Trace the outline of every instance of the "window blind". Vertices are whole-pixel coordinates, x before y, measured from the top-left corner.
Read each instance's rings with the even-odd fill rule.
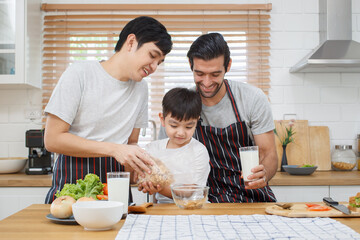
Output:
[[[59,78],[64,70],[72,63],[79,60],[106,60],[112,55],[120,32],[127,22],[138,16],[144,15],[154,17],[165,25],[172,37],[173,43],[173,49],[166,57],[165,62],[160,65],[155,73],[144,79],[148,82],[149,90],[149,118],[154,120],[159,129],[158,113],[162,110],[161,103],[164,94],[170,89],[177,86],[188,87],[194,86],[193,77],[186,55],[191,43],[200,35],[212,32],[220,32],[228,43],[231,52],[232,64],[231,70],[226,75],[227,79],[244,82],[259,87],[267,94],[270,87],[269,60],[270,14],[271,4],[250,4],[246,5],[238,4],[191,4],[157,4],[153,5],[141,4],[43,4],[44,16],[43,53],[43,67],[42,71],[43,83],[43,109],[44,109]],[[152,124],[149,124],[149,131],[140,138],[141,144],[145,144],[153,138]]]

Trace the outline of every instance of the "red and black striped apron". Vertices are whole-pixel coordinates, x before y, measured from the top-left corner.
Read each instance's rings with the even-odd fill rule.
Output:
[[[55,195],[58,190],[61,191],[65,183],[75,184],[77,179],[83,179],[89,173],[93,173],[99,176],[101,182],[106,184],[107,180],[107,172],[124,171],[124,167],[117,162],[115,158],[109,157],[91,157],[85,158],[77,157],[73,157],[60,154],[55,162],[53,172],[52,182],[52,186],[47,194],[45,201],[46,204],[51,203],[56,197]],[[131,194],[129,194],[129,202],[131,202]]]
[[[239,151],[239,147],[249,146],[253,146],[254,144],[249,135],[244,121],[241,120],[234,97],[227,80],[224,80],[228,95],[231,101],[232,105],[237,121],[225,128],[218,128],[210,126],[201,126],[201,118],[198,122],[194,137],[204,144],[209,152],[211,169],[208,179],[208,185],[210,189],[208,197],[210,202],[218,203],[225,202],[275,202],[276,200],[275,196],[268,185],[266,187],[258,189],[245,189],[244,182],[241,176],[241,167]]]

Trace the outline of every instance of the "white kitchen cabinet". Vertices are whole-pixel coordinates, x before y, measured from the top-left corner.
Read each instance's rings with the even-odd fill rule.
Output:
[[[348,202],[350,196],[355,196],[359,191],[360,193],[360,187],[359,185],[356,185],[352,186],[330,186],[330,197],[337,201],[344,201]]]
[[[45,201],[45,197],[50,187],[0,187],[0,220],[1,220],[29,206],[33,204],[43,204]]]
[[[347,202],[350,196],[355,196],[357,192],[360,192],[360,185],[356,185],[338,186],[333,185],[329,186],[270,186],[279,202],[322,202],[323,197],[329,196],[330,197],[337,201],[343,201]]]
[[[41,37],[42,31],[41,0],[5,0],[0,2],[0,88],[16,88],[41,87]]]
[[[322,202],[323,197],[327,197],[331,195],[329,190],[330,186],[270,186],[274,193],[276,197],[278,202]]]

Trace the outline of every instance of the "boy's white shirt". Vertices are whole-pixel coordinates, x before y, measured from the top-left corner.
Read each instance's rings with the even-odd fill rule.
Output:
[[[205,146],[194,138],[191,138],[190,142],[184,146],[179,148],[173,149],[168,149],[166,148],[169,138],[157,140],[150,143],[145,146],[145,150],[152,156],[161,160],[168,168],[172,172],[174,176],[175,183],[182,183],[191,184],[206,185],[208,176],[210,171],[209,157],[208,152]],[[159,203],[172,203],[173,200],[163,195],[156,193],[155,197]]]

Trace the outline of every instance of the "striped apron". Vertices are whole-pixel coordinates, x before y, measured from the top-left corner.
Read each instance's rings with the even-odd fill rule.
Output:
[[[89,157],[85,158],[79,157],[73,157],[60,154],[55,162],[53,172],[52,182],[52,186],[47,194],[45,201],[46,204],[51,203],[56,197],[55,195],[58,190],[61,191],[65,183],[75,184],[77,179],[83,179],[89,173],[93,173],[99,176],[101,183],[107,183],[107,172],[124,171],[124,167],[117,162],[115,158],[109,157]],[[129,202],[132,202],[131,190],[129,196]]]
[[[228,95],[231,101],[233,110],[238,121],[225,128],[217,128],[210,126],[201,126],[201,118],[198,122],[194,136],[199,141],[205,145],[209,153],[211,169],[208,179],[208,185],[210,189],[208,197],[210,202],[216,203],[227,202],[275,202],[276,200],[275,196],[268,185],[266,187],[258,189],[245,189],[243,178],[241,178],[241,166],[239,152],[239,147],[253,146],[254,144],[249,135],[244,121],[241,120],[233,95],[227,80],[224,80]]]

